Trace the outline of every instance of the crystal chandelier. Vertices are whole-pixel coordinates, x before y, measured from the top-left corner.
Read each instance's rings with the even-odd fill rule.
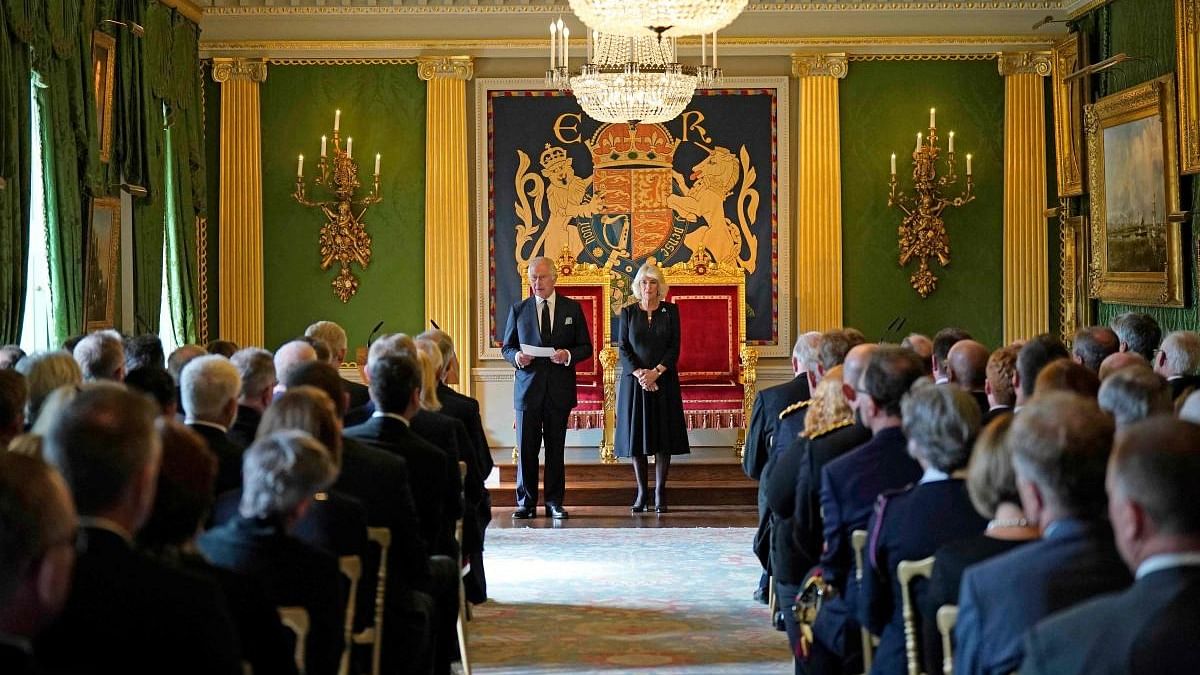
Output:
[[[659,35],[671,37],[711,34],[728,26],[746,7],[747,0],[569,0],[569,5],[577,16],[589,27],[602,33],[629,36],[642,36]]]

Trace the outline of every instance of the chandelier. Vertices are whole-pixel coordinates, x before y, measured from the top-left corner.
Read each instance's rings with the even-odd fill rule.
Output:
[[[588,26],[604,34],[631,36],[647,36],[658,35],[670,37],[711,34],[729,25],[746,7],[748,0],[569,0],[569,5],[576,15]]]

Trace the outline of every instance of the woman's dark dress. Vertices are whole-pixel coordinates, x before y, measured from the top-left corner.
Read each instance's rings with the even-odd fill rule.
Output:
[[[618,393],[615,453],[618,457],[642,456],[661,453],[685,454],[690,452],[676,363],[679,355],[680,337],[678,308],[673,304],[661,301],[652,321],[648,321],[647,313],[636,303],[622,309],[618,342],[623,375],[619,383]],[[667,368],[657,381],[658,391],[648,392],[641,387],[632,372],[643,368],[650,369],[660,364]]]

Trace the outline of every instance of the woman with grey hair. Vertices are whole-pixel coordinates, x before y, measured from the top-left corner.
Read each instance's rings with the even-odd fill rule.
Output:
[[[870,673],[905,673],[905,642],[900,588],[896,572],[899,561],[921,559],[932,555],[943,544],[983,532],[988,522],[974,510],[963,478],[981,416],[978,405],[968,393],[954,386],[918,384],[902,399],[902,426],[908,441],[908,450],[925,471],[917,485],[895,492],[881,495],[869,524],[868,563],[864,572],[858,610],[859,622],[881,638]],[[914,605],[919,609],[924,597],[923,588],[919,588]]]
[[[617,457],[631,457],[638,494],[630,510],[636,514],[647,509],[648,456],[652,454],[656,456],[655,511],[662,514],[668,510],[665,492],[671,456],[690,452],[679,381],[675,368],[680,348],[680,329],[678,307],[665,301],[668,286],[660,268],[649,261],[638,270],[633,282],[633,295],[639,301],[622,308],[618,343],[623,374],[618,393],[616,438],[614,447]]]

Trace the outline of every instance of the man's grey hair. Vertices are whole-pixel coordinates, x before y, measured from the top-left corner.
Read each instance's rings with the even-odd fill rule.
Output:
[[[1098,373],[1102,362],[1110,355],[1118,351],[1120,341],[1116,334],[1111,328],[1104,326],[1094,326],[1083,328],[1076,332],[1072,345],[1072,352],[1082,363],[1086,367],[1093,371]]]
[[[264,519],[290,516],[307,499],[330,486],[336,477],[336,469],[329,453],[321,443],[305,432],[294,430],[277,431],[258,440],[247,449],[244,455],[242,468],[243,486],[238,512],[244,517]]]
[[[410,336],[404,333],[392,333],[380,337],[373,342],[369,350],[368,363],[372,362],[385,356],[394,356],[404,354],[415,358],[417,351],[415,340]]]
[[[843,364],[850,349],[865,341],[861,334],[851,329],[849,330],[833,330],[822,334],[817,352],[817,359],[820,366],[826,371]]]
[[[957,387],[937,386],[927,381],[917,383],[904,397],[901,406],[904,431],[910,444],[910,452],[917,454],[935,469],[949,473],[965,467],[970,457],[972,446],[981,424],[981,413],[978,405],[971,395]]]
[[[1036,484],[1046,500],[1065,516],[1081,518],[1102,517],[1106,509],[1105,473],[1113,442],[1114,423],[1111,417],[1100,409],[1096,401],[1071,392],[1056,391],[1039,394],[1016,415],[1007,440],[1019,479]]]
[[[242,349],[234,353],[230,361],[237,369],[241,379],[241,388],[240,395],[245,398],[251,398],[261,396],[265,390],[272,388],[277,380],[273,356],[269,351],[261,348],[250,347]]]
[[[206,355],[192,360],[184,369],[181,378],[181,388],[184,407],[190,419],[219,423],[225,423],[229,401],[238,399],[241,389],[241,379],[237,367],[226,358],[216,355]]]
[[[306,328],[304,335],[308,337],[314,337],[326,343],[331,353],[330,358],[333,365],[337,366],[341,365],[333,361],[345,356],[348,344],[348,339],[345,330],[337,323],[330,321],[317,321]]]
[[[1133,312],[1126,312],[1115,317],[1110,321],[1110,326],[1117,335],[1120,341],[1126,345],[1128,351],[1138,353],[1148,361],[1153,361],[1153,351],[1158,348],[1162,337],[1162,331],[1157,321],[1149,314]]]
[[[430,329],[419,334],[416,339],[429,341],[433,343],[437,346],[441,356],[442,364],[440,371],[442,374],[447,370],[455,357],[455,350],[453,341],[450,335],[444,331],[439,329]]]
[[[544,256],[537,256],[530,259],[527,266],[527,276],[531,275],[538,264],[545,264],[550,271],[552,278],[556,280],[558,276],[558,272],[556,264],[551,258]]]
[[[102,330],[87,335],[74,347],[73,356],[79,364],[85,381],[108,380],[115,380],[124,365],[124,346],[120,334],[112,330]]]
[[[1200,366],[1200,334],[1190,331],[1175,331],[1170,333],[1162,340],[1161,349],[1166,358],[1166,366],[1168,370],[1168,376],[1185,375],[1193,375]]]
[[[797,340],[792,351],[792,356],[797,362],[801,364],[801,368],[806,371],[814,371],[818,361],[818,353],[820,346],[822,337],[822,333],[818,331],[810,331],[801,335]]]
[[[1156,414],[1170,414],[1172,410],[1171,391],[1167,382],[1163,377],[1144,366],[1133,366],[1115,372],[1102,382],[1098,395],[1099,407],[1112,415],[1118,429]]]
[[[277,379],[281,382],[285,381],[290,370],[297,365],[310,361],[318,360],[317,353],[313,346],[301,340],[292,340],[280,346],[274,354],[274,365]]]

